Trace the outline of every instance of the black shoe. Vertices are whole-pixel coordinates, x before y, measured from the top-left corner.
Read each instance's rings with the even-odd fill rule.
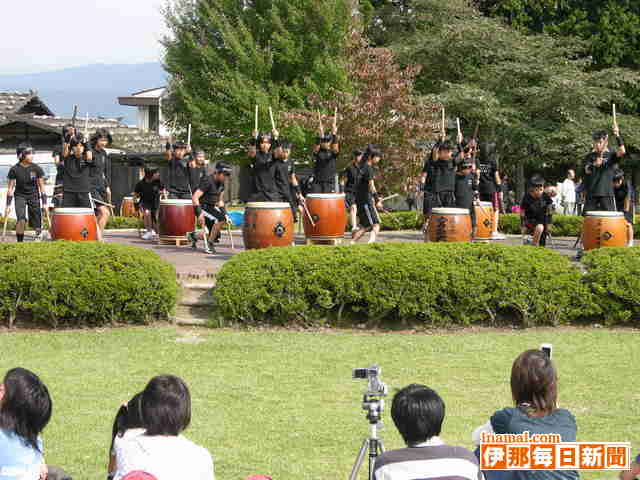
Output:
[[[196,247],[197,249],[197,240],[195,232],[188,232],[187,235],[188,239],[191,243],[191,247],[195,249]]]

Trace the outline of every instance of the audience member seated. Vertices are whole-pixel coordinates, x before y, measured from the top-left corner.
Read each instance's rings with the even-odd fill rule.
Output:
[[[52,402],[47,388],[35,374],[28,370],[21,368],[14,368],[7,372],[0,386],[0,480],[37,480],[41,478],[46,478],[47,470],[43,455],[43,444],[40,434],[49,422],[52,411]]]
[[[142,396],[142,391],[133,397],[128,403],[124,403],[117,412],[112,429],[112,440],[110,450],[108,469],[108,478],[114,478],[116,471],[116,448],[121,442],[135,437],[145,432],[142,422],[140,404]]]
[[[399,391],[394,397],[392,402],[391,415],[395,425],[407,445],[407,448],[385,452],[376,459],[374,473],[376,480],[408,480],[428,478],[432,479],[481,480],[482,478],[477,459],[472,452],[462,447],[446,445],[439,437],[445,414],[445,406],[443,401],[435,391],[423,385],[412,384]]]
[[[141,404],[141,418],[146,430],[144,434],[120,441],[115,445],[117,465],[116,480],[122,480],[123,476],[132,471],[143,471],[155,476],[159,480],[213,480],[214,476],[212,456],[206,449],[180,435],[189,425],[191,418],[191,402],[189,390],[183,380],[175,376],[165,375],[152,378],[142,393]]]
[[[562,442],[575,442],[577,430],[575,418],[568,410],[557,408],[557,374],[552,360],[542,350],[527,350],[518,356],[513,364],[511,374],[511,391],[515,407],[510,407],[497,411],[486,424],[476,429],[472,435],[473,443],[480,444],[482,432],[502,434],[519,434],[527,431],[531,434],[560,434]],[[546,480],[574,480],[578,478],[578,472],[569,470],[546,471],[516,470],[507,472],[484,471],[487,480],[498,478],[502,479],[527,480],[535,479]]]

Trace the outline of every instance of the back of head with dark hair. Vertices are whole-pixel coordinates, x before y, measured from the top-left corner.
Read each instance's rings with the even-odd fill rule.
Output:
[[[518,356],[512,365],[511,380],[511,386],[512,396],[516,406],[527,407],[540,412],[549,413],[556,409],[557,391],[557,378],[555,368],[551,359],[541,350],[527,350]]]
[[[7,372],[3,381],[4,389],[4,396],[0,405],[0,428],[12,432],[23,439],[27,445],[39,451],[37,439],[39,435],[49,422],[52,412],[52,402],[47,388],[42,382],[37,375],[30,371],[22,368],[14,368]]]
[[[134,428],[144,428],[141,412],[141,406],[142,392],[139,392],[131,398],[131,400],[126,404],[121,406],[118,411],[114,420],[112,431],[111,451],[113,448],[113,442],[116,436],[122,437],[122,436],[126,430]]]
[[[391,415],[395,425],[407,445],[420,443],[440,434],[445,414],[445,404],[439,395],[433,390],[423,385],[411,384],[398,391],[392,400]]]
[[[171,375],[162,375],[151,379],[142,393],[141,406],[143,422],[145,426],[147,435],[171,435],[176,436],[188,427],[191,419],[191,402],[189,390],[184,381],[178,377]]]
[[[595,141],[599,141],[607,137],[608,135],[607,131],[603,130],[596,130],[598,131],[594,131],[592,135],[592,139]]]

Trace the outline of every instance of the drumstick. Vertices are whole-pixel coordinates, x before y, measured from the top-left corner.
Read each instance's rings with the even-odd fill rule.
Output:
[[[112,209],[116,207],[110,203],[95,199],[92,199],[94,203],[95,202],[109,207]],[[122,203],[121,205],[121,214],[122,212]]]
[[[229,222],[225,222],[227,223],[227,229],[229,236],[232,250],[235,250],[234,242],[232,233],[231,228],[231,226]]]
[[[616,125],[617,126],[616,106],[615,104],[616,103],[612,104],[613,124],[615,128]]]
[[[381,199],[381,202],[383,202],[396,197],[400,195],[396,193],[388,196]]]
[[[462,137],[460,125],[460,121],[458,117],[456,117],[457,130],[458,138]]]
[[[270,106],[269,108],[269,114],[272,127],[272,131],[275,131],[276,129],[276,128],[273,116],[272,108]]]
[[[324,128],[322,122],[321,114],[320,113],[318,109],[317,113],[318,115],[319,125],[321,137],[324,137]]]
[[[334,110],[333,128],[333,131],[337,131],[337,115],[338,107],[336,106]]]
[[[187,146],[191,146],[191,134],[192,126],[190,123],[188,126],[188,133]]]
[[[256,136],[258,133],[258,104],[256,104],[255,107],[254,127],[254,129],[255,133],[256,131]]]
[[[307,207],[306,202],[304,199],[301,199],[301,203],[306,214],[309,220],[313,227],[315,227],[315,222],[314,222],[310,213]]]
[[[443,105],[442,109],[441,128],[441,139],[444,140],[445,136],[445,109]]]

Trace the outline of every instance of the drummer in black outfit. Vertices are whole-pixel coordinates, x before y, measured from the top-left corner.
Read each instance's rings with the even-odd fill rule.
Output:
[[[318,137],[317,142],[313,149],[314,167],[314,180],[311,193],[335,193],[336,162],[339,154],[339,146],[337,134],[337,128],[334,121],[334,125],[332,133],[328,133],[322,134]]]
[[[188,147],[183,141],[178,141],[173,146],[173,151],[169,150],[171,145],[167,144],[167,151],[170,158],[168,168],[168,183],[166,187],[166,193],[170,199],[176,199],[187,200],[191,199],[192,193],[190,181],[190,176],[188,163],[190,158],[186,157]]]
[[[359,167],[362,161],[364,152],[360,149],[353,150],[353,163],[344,170],[341,181],[343,186],[345,195],[345,206],[349,213],[352,231],[357,230],[357,211],[356,194],[357,182],[360,168]]]
[[[106,171],[108,159],[108,155],[105,148],[112,143],[111,134],[105,129],[98,129],[91,139],[92,153],[93,162],[89,168],[89,176],[91,195],[95,208],[99,238],[102,238],[103,233],[110,215],[110,208],[103,203],[110,203],[111,197],[111,191],[106,176]]]
[[[280,142],[274,153],[274,180],[277,192],[279,197],[278,201],[290,203],[295,224],[298,220],[299,192],[299,188],[295,174],[295,167],[293,162],[290,158],[291,150],[293,146],[291,142],[285,140]]]
[[[159,206],[160,193],[165,189],[160,180],[160,175],[158,169],[151,167],[145,167],[144,172],[144,178],[137,183],[134,190],[135,204],[139,205],[142,212],[146,231],[141,237],[145,240],[152,240],[157,234],[157,214]]]
[[[593,151],[586,155],[585,159],[584,176],[584,180],[586,196],[584,212],[595,211],[616,211],[614,198],[613,181],[617,165],[626,152],[623,140],[616,125],[613,132],[616,137],[619,149],[615,152],[611,152],[608,148],[608,136],[607,132],[603,130],[594,132],[593,137]]]
[[[44,172],[41,167],[36,164],[32,163],[34,150],[30,144],[20,144],[16,151],[19,162],[8,171],[8,188],[6,205],[5,218],[10,214],[11,206],[15,194],[16,222],[16,237],[18,242],[23,242],[28,210],[29,225],[36,230],[36,241],[41,241],[42,223],[42,213],[41,208],[47,208],[47,198],[44,189]]]
[[[455,180],[455,203],[457,208],[461,208],[469,210],[472,224],[472,236],[475,236],[476,228],[476,218],[475,214],[474,201],[478,194],[477,176],[472,170],[473,164],[471,158],[465,158],[459,166],[458,164]]]
[[[251,159],[252,187],[252,192],[249,199],[250,202],[278,202],[281,198],[275,183],[275,173],[274,175],[275,163],[274,152],[278,146],[278,133],[275,129],[272,133],[264,132],[259,133],[254,131],[253,138],[248,151],[248,155]]]
[[[91,201],[90,192],[90,168],[93,161],[92,152],[88,142],[84,138],[80,133],[72,135],[69,132],[65,138],[65,144],[63,148],[63,159],[64,163],[63,182],[63,193],[62,206],[65,208],[95,208]]]
[[[230,221],[224,205],[223,195],[226,178],[230,176],[232,170],[230,165],[224,162],[217,162],[214,172],[201,178],[200,184],[193,194],[192,198],[195,214],[201,226],[203,231],[208,233],[207,237],[200,232],[188,232],[188,237],[192,243],[192,247],[196,248],[200,236],[204,241],[204,253],[215,253],[213,242],[224,223]]]
[[[380,221],[377,209],[382,209],[383,207],[375,187],[373,166],[377,164],[381,157],[381,153],[377,150],[372,148],[367,151],[366,157],[360,165],[356,188],[356,197],[359,226],[352,234],[351,244],[353,244],[367,232],[371,232],[368,243],[374,243],[380,230]]]
[[[634,189],[630,182],[625,181],[624,173],[620,168],[615,172],[613,181],[614,187],[614,192],[616,209],[624,214],[626,223],[627,235],[627,246],[633,246],[633,240],[634,232],[633,228],[635,208],[634,195]]]

